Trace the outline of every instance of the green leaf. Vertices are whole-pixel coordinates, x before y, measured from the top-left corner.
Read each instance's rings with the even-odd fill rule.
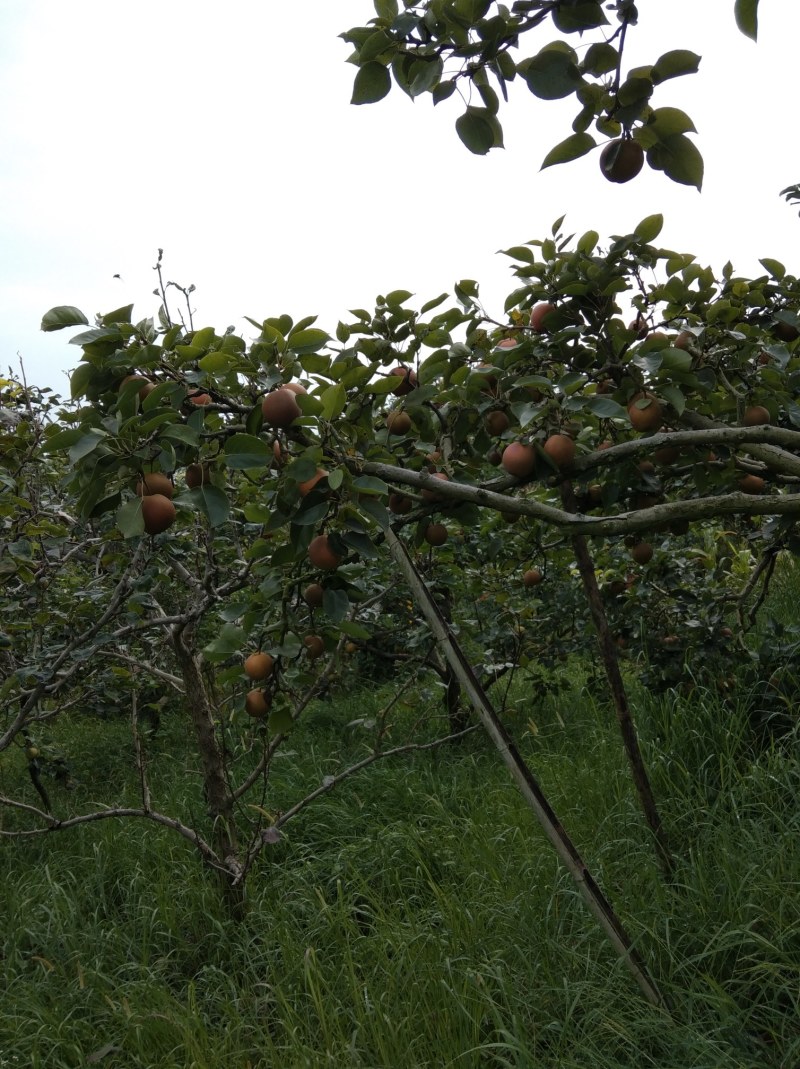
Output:
[[[540,51],[537,55],[518,65],[518,69],[533,94],[542,99],[560,99],[571,95],[582,81],[580,73],[574,59],[574,54],[571,50],[567,51],[548,46]]]
[[[94,367],[89,363],[82,363],[76,369],[70,377],[70,391],[71,399],[74,400],[84,396],[94,374]]]
[[[134,498],[121,505],[116,514],[116,524],[125,539],[144,534],[144,523],[140,499]]]
[[[341,538],[344,543],[362,556],[368,559],[374,558],[378,555],[378,551],[368,536],[362,533],[354,531],[342,531]]]
[[[697,72],[701,60],[700,56],[688,50],[678,49],[662,54],[653,66],[651,76],[653,82],[658,83],[676,77]]]
[[[88,325],[88,321],[84,314],[77,308],[73,306],[58,306],[49,310],[43,317],[41,324],[41,331],[48,332],[62,329],[66,327],[78,325]]]
[[[164,428],[161,433],[161,437],[172,439],[197,448],[201,444],[197,433],[187,425],[177,424],[173,424]],[[202,413],[198,413],[202,417]]]
[[[780,281],[784,278],[786,271],[785,266],[780,262],[774,259],[768,258],[761,258],[759,261],[763,266],[775,280]]]
[[[498,250],[503,254],[508,256],[515,260],[522,261],[532,265],[535,261],[533,250],[529,247],[525,246],[515,246],[507,249]]]
[[[302,508],[292,517],[292,524],[299,526],[316,526],[325,516],[329,509],[329,505],[327,501],[323,500],[308,505],[304,504]]]
[[[341,632],[355,639],[365,641],[371,637],[371,633],[364,627],[360,624],[353,621],[342,621],[339,628]]]
[[[374,5],[377,16],[389,22],[393,21],[398,16],[398,4],[397,0],[374,0]]]
[[[584,132],[572,134],[553,148],[547,155],[543,161],[540,170],[553,165],[572,161],[583,156],[596,146],[596,140],[589,134]]]
[[[485,116],[476,109],[468,108],[466,112],[458,118],[455,125],[458,136],[464,145],[474,154],[483,155],[488,153],[495,143],[495,132],[491,124]]]
[[[388,494],[389,488],[387,484],[382,480],[376,477],[370,476],[359,476],[353,480],[353,489],[360,494],[365,494],[379,496],[384,496]]]
[[[595,248],[599,239],[599,233],[593,230],[589,230],[582,235],[578,240],[576,244],[577,251],[585,255],[591,255]]]
[[[373,498],[364,496],[359,499],[359,509],[362,515],[367,516],[377,523],[380,528],[383,528],[391,522],[391,518],[387,510],[378,498]]]
[[[735,5],[734,13],[737,26],[742,33],[755,41],[757,40],[757,30],[758,0],[736,0]]]
[[[690,117],[680,109],[672,107],[662,107],[654,110],[647,124],[647,129],[652,129],[657,133],[659,138],[678,133],[696,132],[696,128]]]
[[[410,68],[410,83],[408,89],[409,95],[413,98],[432,90],[440,81],[443,71],[443,62],[440,57],[424,58],[417,59]]]
[[[318,467],[318,463],[316,457],[306,456],[301,456],[291,463],[286,472],[287,476],[292,479],[295,483],[299,484],[307,481],[315,475]]]
[[[402,382],[401,376],[391,376],[387,375],[368,384],[368,392],[377,396],[386,395]]]
[[[288,345],[291,350],[301,356],[315,353],[326,345],[331,337],[323,330],[316,327],[295,332],[288,337]]]
[[[681,390],[673,384],[669,384],[663,385],[659,384],[658,390],[660,396],[674,408],[678,415],[682,414],[686,406],[686,400]]]
[[[634,138],[646,151],[671,135],[697,131],[690,117],[680,109],[669,107],[665,107],[654,110],[645,124],[637,128],[634,133]]]
[[[65,451],[70,448],[83,437],[86,432],[81,427],[63,430],[46,436],[45,440],[42,447],[42,451],[47,454],[54,452]]]
[[[99,429],[91,429],[82,435],[81,439],[72,446],[69,450],[69,459],[72,464],[76,464],[84,457],[95,450],[100,443],[102,441],[108,437],[107,432]]]
[[[604,42],[590,44],[581,64],[581,70],[595,76],[600,76],[615,70],[619,59],[618,51],[611,45]]]
[[[702,187],[704,166],[702,156],[694,144],[684,134],[677,134],[666,138],[650,148],[647,152],[647,163],[656,170],[662,170],[669,178],[678,183],[695,186],[699,191]]]
[[[225,450],[226,464],[233,469],[245,470],[265,467],[271,457],[271,450],[263,440],[248,434],[238,433],[231,436],[225,443]]]
[[[218,527],[228,519],[230,512],[230,504],[226,494],[215,486],[206,484],[191,491],[192,497],[197,502],[201,512],[206,516],[211,527]]]
[[[456,89],[456,85],[455,80],[440,82],[432,91],[432,98],[434,106],[438,104],[452,96]]]
[[[333,623],[338,623],[345,619],[349,611],[350,603],[347,595],[344,590],[327,588],[323,596],[323,609],[325,613]]]
[[[636,108],[649,99],[653,91],[653,83],[650,78],[629,76],[621,85],[617,95],[621,105]]]
[[[69,344],[81,346],[88,346],[99,341],[121,341],[122,337],[118,328],[113,327],[96,327],[77,335],[70,339]]]
[[[239,362],[238,356],[218,351],[214,351],[202,357],[198,362],[198,367],[202,370],[214,374],[223,373],[237,365]]]
[[[359,63],[362,66],[371,61],[376,60],[387,51],[396,49],[396,42],[383,30],[378,30],[365,40],[359,49],[358,55]]]
[[[634,233],[639,240],[647,243],[651,242],[657,238],[663,227],[663,215],[659,213],[648,216],[636,226]]]
[[[114,310],[102,316],[100,321],[105,325],[110,325],[118,323],[130,323],[133,307],[133,303]]]
[[[294,723],[291,711],[287,706],[281,706],[271,710],[268,721],[269,730],[271,735],[286,735],[292,728]]]
[[[203,649],[203,654],[206,659],[214,663],[218,663],[240,652],[246,641],[246,634],[244,629],[231,623],[226,623],[222,627],[216,639]]]
[[[335,420],[342,412],[346,403],[346,392],[343,384],[337,384],[326,389],[322,395],[322,410],[321,415],[323,419],[330,421]]]
[[[391,76],[388,69],[382,64],[372,60],[359,69],[355,77],[351,104],[358,105],[374,103],[382,99],[389,93],[391,86]]]
[[[620,404],[609,397],[596,395],[589,398],[586,403],[586,406],[592,414],[600,418],[618,418],[625,419],[627,414],[625,410]]]
[[[601,3],[596,0],[570,0],[566,3],[562,2],[552,11],[552,20],[557,29],[563,33],[580,32],[609,24],[603,12]]]
[[[665,372],[673,372],[686,373],[691,370],[692,358],[688,352],[671,347],[660,350],[661,360],[661,370]]]
[[[405,303],[413,296],[413,292],[402,289],[389,292],[385,297],[386,304],[392,306],[399,306]]]
[[[445,301],[449,297],[449,293],[442,293],[437,297],[430,300],[423,304],[420,310],[420,314],[424,314],[433,309]]]

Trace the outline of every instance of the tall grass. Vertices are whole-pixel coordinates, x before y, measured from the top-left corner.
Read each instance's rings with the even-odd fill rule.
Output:
[[[376,765],[302,812],[252,875],[246,919],[234,922],[188,846],[165,830],[138,823],[102,823],[36,840],[3,842],[0,917],[5,994],[0,1008],[0,1068],[65,1069],[92,1064],[153,1069],[280,1067],[603,1069],[662,1067],[794,1069],[800,1062],[800,763],[795,739],[760,750],[752,744],[746,710],[724,707],[717,696],[637,698],[637,712],[656,793],[680,863],[675,881],[664,885],[636,804],[612,712],[576,674],[574,691],[558,701],[516,693],[514,730],[551,801],[624,921],[674,1008],[672,1019],[646,1004],[605,942],[487,742],[476,734],[460,745]],[[377,699],[360,693],[351,701],[318,708],[276,764],[268,805],[283,809],[339,762],[362,753],[360,735],[345,726]],[[60,728],[76,763],[78,801],[89,800],[110,784],[119,800],[136,799],[125,725],[84,721]],[[202,814],[202,802],[177,719],[155,743],[151,766],[155,802]],[[7,763],[0,773],[7,780],[25,773]]]

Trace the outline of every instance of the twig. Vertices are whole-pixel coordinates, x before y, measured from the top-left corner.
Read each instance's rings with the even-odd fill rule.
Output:
[[[154,810],[147,810],[139,808],[120,807],[88,813],[62,820],[57,819],[37,808],[0,795],[0,805],[27,812],[46,822],[46,827],[12,831],[0,829],[0,836],[7,838],[29,838],[57,831],[63,831],[86,824],[108,819],[136,817],[147,819],[175,831],[198,849],[205,862],[215,868],[229,875],[230,871],[219,859],[215,851],[197,832],[173,818]]]
[[[151,809],[151,798],[146,771],[146,758],[144,753],[138,728],[138,710],[137,691],[134,685],[131,696],[131,729],[134,747],[136,766],[139,776],[143,808],[148,813]]]

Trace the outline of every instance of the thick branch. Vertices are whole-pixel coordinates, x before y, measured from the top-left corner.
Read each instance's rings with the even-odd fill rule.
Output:
[[[713,497],[693,498],[611,516],[594,517],[583,514],[574,514],[528,497],[515,497],[481,487],[450,481],[437,480],[427,472],[416,472],[392,465],[374,462],[352,463],[353,468],[361,472],[375,475],[391,483],[432,490],[443,502],[455,504],[466,502],[508,514],[532,517],[571,535],[577,534],[613,536],[639,532],[679,520],[699,521],[729,514],[762,515],[800,515],[800,495],[752,495],[736,492]],[[509,479],[507,485],[511,487],[524,485],[517,480]]]

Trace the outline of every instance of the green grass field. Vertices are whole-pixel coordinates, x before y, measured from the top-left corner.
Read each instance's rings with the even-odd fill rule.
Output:
[[[541,784],[673,1005],[673,1019],[646,1004],[606,942],[482,732],[454,746],[376,764],[303,812],[266,856],[249,882],[249,909],[243,921],[227,916],[216,885],[181,838],[144,823],[109,821],[28,841],[4,840],[0,908],[5,993],[0,1008],[0,1069],[21,1066],[63,1069],[93,1064],[148,1069],[280,1067],[502,1067],[556,1069],[782,1067],[800,1066],[800,765],[796,740],[754,749],[745,715],[709,695],[635,703],[653,783],[678,859],[675,881],[664,883],[636,805],[612,712],[584,684],[558,702],[534,698],[519,705],[511,725]],[[317,707],[276,763],[268,806],[283,809],[340,763],[363,754],[363,739],[345,725],[376,699],[361,694]],[[96,797],[137,803],[127,724],[87,720],[64,726],[79,781],[69,803],[86,805]],[[151,767],[155,805],[202,817],[202,803],[177,709],[154,744]],[[16,750],[0,769],[0,787],[24,776],[24,763]]]

